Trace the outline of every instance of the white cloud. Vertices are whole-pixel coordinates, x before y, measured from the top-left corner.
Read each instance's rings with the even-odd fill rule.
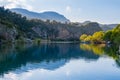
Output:
[[[67,6],[66,8],[66,12],[70,13],[72,10],[70,6]]]
[[[13,73],[8,73],[10,74],[5,74],[4,78],[6,79],[4,80],[18,80],[18,79],[17,75]]]
[[[25,8],[31,10],[33,9],[32,6],[31,6],[28,4],[27,3],[28,0],[6,0],[2,1],[4,0],[0,0],[0,3],[4,3],[5,8],[11,8],[9,9],[14,8]],[[29,1],[33,1],[35,0],[31,0]]]

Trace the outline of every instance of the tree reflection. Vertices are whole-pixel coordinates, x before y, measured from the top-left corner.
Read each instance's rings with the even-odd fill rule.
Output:
[[[91,51],[95,54],[99,55],[103,55],[104,53],[104,49],[102,49],[106,46],[103,44],[99,45],[89,44],[80,44],[80,48],[83,50]]]
[[[102,44],[103,45],[95,45],[89,44],[91,45],[85,44],[52,44],[42,44],[38,45],[28,44],[14,44],[16,45],[10,44],[12,45],[1,45],[0,48],[0,75],[4,75],[6,73],[13,71],[17,69],[21,69],[21,67],[26,67],[25,69],[27,70],[27,67],[29,68],[28,69],[40,68],[50,70],[54,70],[59,68],[63,66],[68,62],[73,59],[81,59],[89,61],[94,61],[98,60],[100,56],[106,55],[113,58],[116,62],[117,65],[120,66],[120,58],[116,51],[119,48],[112,46],[108,47]],[[31,64],[32,66],[26,66],[28,65],[26,64]],[[26,71],[24,70],[20,70],[23,72]]]
[[[63,66],[72,59],[82,59],[91,61],[92,60],[96,61],[99,57],[99,55],[96,55],[92,53],[94,52],[90,52],[84,51],[79,48],[79,44],[42,44],[38,45],[26,44],[18,44],[14,45],[1,45],[0,50],[0,73],[1,75],[8,72],[13,71],[17,69],[19,69],[24,66],[27,71],[27,68],[28,67],[29,70],[30,69],[39,68],[51,70],[54,70],[60,68],[62,66]],[[28,65],[26,64],[30,64],[32,65],[31,68],[30,67],[30,66],[27,66]],[[20,70],[23,71],[25,70]]]
[[[116,45],[109,45],[101,44],[97,45],[91,44],[80,44],[80,49],[84,50],[87,51],[85,50],[89,51],[93,52],[93,53],[98,55],[101,56],[106,55],[114,59],[119,67],[120,67],[120,56],[118,52],[118,46]]]

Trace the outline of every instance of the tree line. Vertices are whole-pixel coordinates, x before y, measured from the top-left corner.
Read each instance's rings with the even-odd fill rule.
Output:
[[[80,36],[80,40],[83,42],[87,42],[96,43],[111,43],[120,44],[120,23],[117,27],[111,30],[105,31],[107,32],[102,31],[96,32],[92,35],[90,35],[84,34]]]

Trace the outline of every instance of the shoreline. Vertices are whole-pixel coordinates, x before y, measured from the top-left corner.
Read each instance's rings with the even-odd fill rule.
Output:
[[[40,40],[40,43],[80,43],[80,41],[69,41],[65,40],[67,41],[63,41],[57,40],[59,41],[55,40],[56,41],[52,40],[54,41],[50,40]]]

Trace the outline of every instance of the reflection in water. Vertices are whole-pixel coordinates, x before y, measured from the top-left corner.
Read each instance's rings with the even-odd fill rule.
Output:
[[[53,44],[55,43],[48,44],[44,44],[46,43],[38,45],[29,44],[25,44],[5,45],[1,45],[0,48],[0,74],[2,77],[0,79],[4,80],[47,80],[51,79],[52,80],[56,80],[56,78],[62,80],[99,80],[97,79],[104,80],[119,80],[120,68],[119,70],[120,62],[120,58],[117,52],[116,51],[118,48],[119,47],[111,46],[108,47],[102,44],[103,45],[81,44]],[[113,66],[114,63],[117,64],[118,68]],[[104,76],[106,75],[107,77]]]
[[[88,44],[80,44],[80,48],[83,50],[91,51],[96,54],[99,55],[103,55],[104,54],[104,50],[103,49],[105,46],[105,44],[98,45]]]
[[[87,60],[96,60],[100,57],[99,56],[94,54],[91,52],[84,51],[79,48],[79,44],[45,44],[35,45],[31,45],[25,44],[27,45],[16,44],[18,45],[2,45],[0,48],[0,74],[3,75],[5,73],[16,70],[17,69],[23,69],[18,71],[26,71],[30,69],[30,70],[32,69],[39,68],[51,70],[54,70],[64,65],[72,59],[79,59],[79,58]]]
[[[109,45],[107,46],[104,44],[97,45],[91,44],[80,44],[80,47],[81,49],[87,51],[85,50],[90,51],[91,51],[95,54],[99,55],[100,56],[106,55],[113,58],[116,62],[119,67],[120,67],[120,56],[117,51],[118,51],[118,46]]]

